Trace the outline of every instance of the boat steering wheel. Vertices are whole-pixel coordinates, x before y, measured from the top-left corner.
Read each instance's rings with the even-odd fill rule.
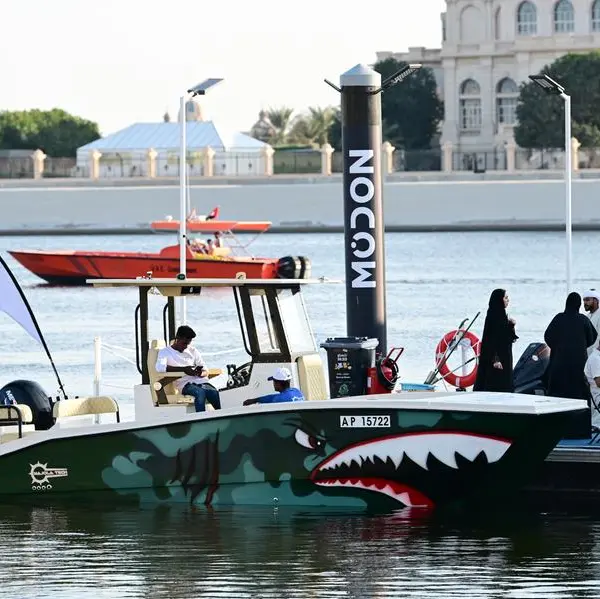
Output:
[[[228,376],[226,389],[231,389],[246,386],[250,383],[250,375],[252,367],[252,362],[247,362],[238,367],[234,364],[227,364],[227,372]]]

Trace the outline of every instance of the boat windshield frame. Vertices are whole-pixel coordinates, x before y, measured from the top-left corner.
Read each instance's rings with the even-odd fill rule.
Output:
[[[139,300],[135,310],[135,337],[136,367],[142,378],[142,384],[149,384],[149,376],[147,363],[150,344],[149,331],[149,296],[161,295],[167,300],[163,310],[163,334],[166,345],[174,338],[176,329],[176,316],[175,297],[201,298],[203,288],[230,288],[233,293],[244,349],[254,363],[291,363],[300,355],[318,352],[307,309],[302,296],[302,286],[342,282],[325,279],[164,279],[139,278],[135,279],[96,279],[87,281],[95,287],[137,288]]]

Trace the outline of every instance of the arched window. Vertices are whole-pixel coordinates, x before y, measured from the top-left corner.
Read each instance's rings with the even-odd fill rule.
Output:
[[[570,0],[558,0],[554,8],[554,31],[559,33],[574,32],[574,10]]]
[[[600,0],[595,0],[592,5],[591,10],[591,25],[592,31],[596,32],[600,32]]]
[[[535,5],[528,0],[526,0],[520,4],[517,10],[517,33],[520,35],[535,35],[537,32],[537,11]]]
[[[460,123],[460,130],[470,132],[479,132],[481,128],[482,117],[481,110],[481,106],[480,87],[478,83],[472,79],[467,79],[461,85],[459,91]]]
[[[496,85],[496,115],[498,124],[512,125],[516,123],[516,109],[519,92],[517,84],[511,78],[504,78]]]

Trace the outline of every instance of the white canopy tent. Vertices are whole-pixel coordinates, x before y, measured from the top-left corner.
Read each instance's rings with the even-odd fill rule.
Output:
[[[180,123],[162,122],[160,123],[137,123],[117,132],[80,147],[77,151],[77,170],[84,176],[89,173],[94,150],[100,151],[99,178],[149,176],[149,150],[156,151],[156,177],[176,177],[179,172]],[[211,121],[194,121],[186,123],[187,146],[188,150],[188,171],[190,176],[200,176],[204,175],[206,148],[214,150],[213,167],[213,175],[242,175],[263,174],[265,170],[265,155],[269,145],[248,135],[238,132],[229,132],[217,126]]]

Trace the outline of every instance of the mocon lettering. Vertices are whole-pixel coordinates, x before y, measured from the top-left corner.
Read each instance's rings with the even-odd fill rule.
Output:
[[[375,194],[374,184],[371,177],[374,173],[374,167],[372,163],[374,152],[371,148],[364,150],[349,150],[349,158],[354,160],[350,163],[349,174],[356,176],[350,180],[349,193],[354,207],[350,215],[350,230],[355,232],[352,236],[351,247],[354,259],[351,264],[352,269],[356,274],[351,283],[352,288],[375,288],[377,284],[372,274],[376,267],[376,262],[373,258],[376,250],[375,238],[369,230],[375,230],[375,216],[372,210],[366,205],[372,200]],[[371,165],[367,164],[371,160]]]

